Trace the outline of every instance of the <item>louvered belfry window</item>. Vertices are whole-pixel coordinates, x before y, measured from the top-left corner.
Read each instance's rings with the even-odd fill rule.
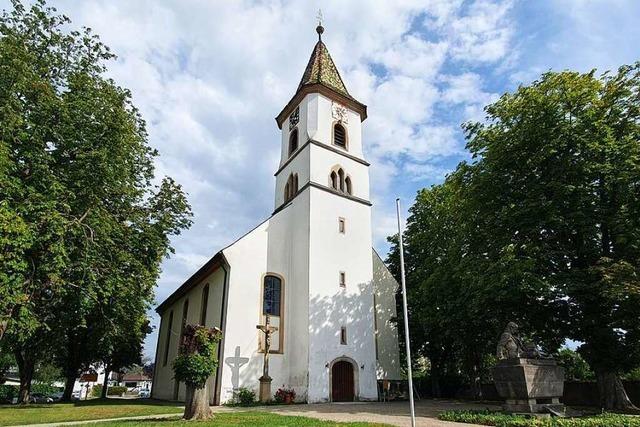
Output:
[[[339,146],[343,148],[346,148],[346,131],[344,127],[339,123],[338,123],[334,125],[334,144]]]

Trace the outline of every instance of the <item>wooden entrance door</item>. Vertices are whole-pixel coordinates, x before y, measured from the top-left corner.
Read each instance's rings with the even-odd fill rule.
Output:
[[[348,402],[354,400],[354,376],[353,365],[347,361],[337,361],[332,368],[332,401],[337,402]]]

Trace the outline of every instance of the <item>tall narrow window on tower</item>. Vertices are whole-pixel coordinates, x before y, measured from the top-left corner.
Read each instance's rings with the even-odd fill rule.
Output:
[[[352,193],[352,188],[351,179],[348,175],[345,179],[345,189],[347,194],[351,195]]]
[[[347,345],[347,331],[345,326],[342,326],[340,332],[340,344],[343,345]]]
[[[297,128],[292,130],[289,137],[289,141],[288,154],[290,156],[297,150],[298,146],[298,130]]]
[[[333,129],[333,140],[334,144],[342,148],[347,149],[347,141],[346,130],[341,123],[335,123]]]
[[[292,199],[296,195],[298,191],[298,174],[290,174],[286,183],[284,191],[284,201],[285,203]]]

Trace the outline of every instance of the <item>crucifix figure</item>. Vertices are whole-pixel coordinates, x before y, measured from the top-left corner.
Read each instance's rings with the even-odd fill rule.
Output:
[[[271,336],[278,328],[270,325],[270,317],[267,313],[265,317],[265,325],[256,325],[256,328],[264,333],[264,340],[265,344],[264,349],[263,374],[260,380],[260,401],[265,402],[269,401],[271,397],[271,379],[269,375],[269,357],[271,341]]]

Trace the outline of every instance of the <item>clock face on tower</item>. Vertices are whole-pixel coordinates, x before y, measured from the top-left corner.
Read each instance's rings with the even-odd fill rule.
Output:
[[[290,131],[298,124],[299,120],[299,105],[292,113],[289,117],[289,129]]]
[[[346,124],[348,123],[348,119],[347,108],[344,106],[338,103],[332,102],[332,117],[342,123]]]

